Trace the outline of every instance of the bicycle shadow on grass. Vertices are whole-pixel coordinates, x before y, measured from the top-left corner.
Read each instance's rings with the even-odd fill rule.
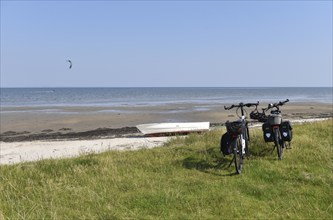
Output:
[[[223,174],[219,172],[222,170],[226,170],[225,171],[229,170],[234,167],[228,165],[231,163],[232,157],[226,156],[228,157],[224,157],[220,152],[216,150],[218,148],[214,147],[213,147],[206,150],[199,150],[195,151],[193,155],[189,156],[182,160],[182,166],[188,169],[195,169],[202,172],[207,173],[218,176],[232,176],[237,174],[233,171],[230,171],[234,173]]]
[[[269,160],[273,160],[276,158],[274,157],[276,153],[276,148],[273,147],[275,146],[269,143],[267,143],[264,145],[262,144],[258,146],[251,150],[250,149],[250,154],[252,158],[260,157],[261,158],[265,158]]]
[[[224,156],[220,153],[219,148],[215,146],[204,150],[192,150],[191,155],[182,160],[182,166],[188,169],[195,169],[202,172],[212,174],[218,176],[232,176],[237,175],[234,168],[233,155]],[[267,144],[265,145],[260,145],[251,150],[250,151],[250,155],[248,159],[246,156],[246,160],[250,159],[254,159],[259,157],[264,159],[265,157],[270,158],[274,152],[274,148],[271,145]],[[230,173],[225,174],[220,171],[230,171]]]

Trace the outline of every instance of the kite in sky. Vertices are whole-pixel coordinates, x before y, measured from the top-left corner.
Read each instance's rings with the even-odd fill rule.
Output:
[[[70,70],[72,67],[72,61],[71,60],[67,60],[67,63],[68,61],[70,65],[69,68]]]

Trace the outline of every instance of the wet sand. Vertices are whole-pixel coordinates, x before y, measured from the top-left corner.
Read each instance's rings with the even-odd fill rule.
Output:
[[[228,111],[224,110],[223,105],[208,106],[206,105],[181,104],[172,104],[164,106],[106,107],[55,107],[49,108],[45,107],[27,108],[1,108],[0,133],[0,141],[9,140],[8,137],[25,136],[31,136],[26,140],[47,139],[70,138],[89,139],[101,136],[108,137],[117,137],[140,132],[134,127],[139,124],[166,122],[191,122],[208,121],[213,125],[223,124],[227,120],[235,120],[237,117],[234,109]],[[284,118],[291,119],[327,118],[333,116],[332,104],[314,103],[290,103],[280,107]],[[260,107],[266,107],[268,104],[260,104]],[[249,114],[252,109],[248,109]],[[18,142],[23,139],[17,139]]]

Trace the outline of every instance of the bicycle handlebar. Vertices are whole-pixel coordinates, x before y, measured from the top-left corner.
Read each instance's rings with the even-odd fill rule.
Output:
[[[259,104],[259,100],[257,103],[244,103],[246,104],[242,103],[242,102],[237,105],[234,105],[234,104],[230,106],[229,107],[225,106],[224,107],[225,110],[229,110],[236,107],[241,107],[241,108],[245,106],[246,107],[256,106],[256,108]]]
[[[280,101],[277,103],[272,104],[268,104],[268,107],[267,108],[263,108],[263,111],[266,111],[272,108],[277,108],[278,110],[280,105],[281,106],[290,101],[289,100],[289,99],[284,100],[286,101]]]

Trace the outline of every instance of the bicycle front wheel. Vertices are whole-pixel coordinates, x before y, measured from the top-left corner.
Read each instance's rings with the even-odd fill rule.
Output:
[[[236,171],[237,174],[240,174],[242,170],[243,163],[243,159],[242,146],[240,137],[236,138],[233,143],[234,155],[234,159]]]
[[[247,125],[246,127],[244,136],[245,142],[245,152],[247,157],[251,156],[250,155],[249,146],[250,137],[249,136],[249,130]]]

